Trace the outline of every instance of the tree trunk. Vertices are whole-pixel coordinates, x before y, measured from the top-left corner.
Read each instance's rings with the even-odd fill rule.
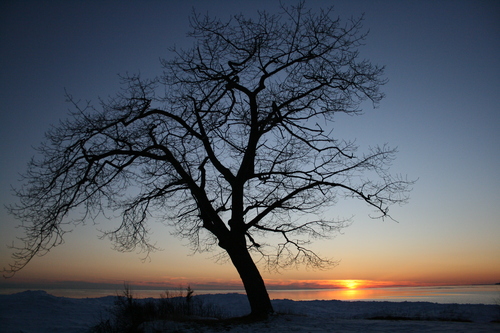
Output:
[[[232,262],[236,268],[244,285],[251,309],[251,317],[259,320],[262,319],[266,319],[270,314],[274,312],[264,281],[248,250],[245,245],[238,244],[234,244],[226,249],[230,257]]]

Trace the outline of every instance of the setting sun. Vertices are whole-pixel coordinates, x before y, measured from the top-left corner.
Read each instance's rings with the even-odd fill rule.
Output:
[[[360,283],[358,280],[344,280],[340,281],[342,283],[343,287],[345,287],[349,289],[355,289],[359,287]]]

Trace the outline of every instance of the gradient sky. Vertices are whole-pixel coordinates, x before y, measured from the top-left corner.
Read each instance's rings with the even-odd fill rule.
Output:
[[[388,143],[400,149],[392,170],[417,180],[408,205],[391,208],[391,213],[398,222],[373,220],[368,217],[370,210],[359,202],[342,201],[330,211],[334,216],[353,217],[354,223],[335,239],[315,243],[314,248],[324,256],[340,260],[338,267],[323,271],[287,270],[279,274],[262,272],[269,286],[290,285],[297,287],[333,286],[340,280],[368,280],[371,285],[402,284],[455,284],[500,282],[500,61],[500,3],[496,1],[306,1],[311,9],[334,5],[339,16],[344,19],[366,13],[365,27],[371,31],[361,56],[385,67],[390,82],[383,88],[387,96],[376,111],[367,106],[361,117],[339,117],[334,125],[337,133],[347,139],[356,139],[360,146]],[[192,8],[226,19],[233,14],[255,15],[257,10],[277,11],[279,1],[171,1],[3,1],[0,5],[0,204],[16,202],[9,188],[19,186],[19,177],[47,129],[66,117],[69,105],[65,103],[64,89],[81,100],[93,100],[115,94],[119,88],[118,73],[140,73],[143,77],[156,76],[161,69],[158,58],[169,58],[168,47],[192,45],[184,34],[189,30],[188,19]],[[160,287],[185,283],[202,286],[225,284],[240,285],[236,271],[230,264],[220,265],[209,258],[214,254],[191,254],[183,241],[169,235],[169,230],[159,223],[152,225],[153,238],[164,251],[153,253],[150,261],[141,262],[139,254],[113,252],[109,240],[98,240],[96,227],[91,224],[78,227],[66,237],[66,243],[43,257],[36,258],[13,278],[0,281],[0,287],[23,282],[80,281],[104,283],[142,283]],[[0,209],[0,268],[9,264],[11,252],[7,247],[20,233],[15,219]],[[98,227],[109,229],[109,220]]]

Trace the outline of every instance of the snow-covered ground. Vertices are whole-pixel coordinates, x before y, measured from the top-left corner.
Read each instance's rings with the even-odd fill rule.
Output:
[[[426,302],[378,302],[356,301],[307,301],[273,300],[273,306],[278,314],[263,322],[249,324],[218,322],[207,324],[180,322],[156,322],[145,326],[145,332],[179,332],[357,332],[500,332],[500,307],[496,305],[470,304],[442,304]],[[108,316],[116,298],[112,296],[97,298],[78,299],[52,296],[43,291],[28,291],[10,295],[0,295],[0,333],[71,333],[88,332],[89,328]],[[248,313],[249,309],[245,295],[237,294],[195,295],[206,304],[213,304],[219,306],[227,316],[240,316]]]

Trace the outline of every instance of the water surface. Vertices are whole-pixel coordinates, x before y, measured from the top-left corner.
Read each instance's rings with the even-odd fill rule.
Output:
[[[465,286],[442,286],[408,287],[365,288],[355,289],[305,289],[283,290],[269,290],[269,294],[272,299],[311,300],[341,300],[354,301],[358,300],[371,301],[411,302],[420,301],[442,303],[475,304],[500,304],[500,285],[473,285]],[[122,289],[44,289],[48,293],[59,297],[88,298],[122,295]],[[159,297],[165,294],[165,290],[150,290],[132,289],[134,296],[138,298]],[[196,295],[226,293],[245,293],[244,290],[194,290]],[[25,289],[1,288],[0,294],[10,294],[25,291]],[[180,295],[180,290],[171,290],[169,295]]]

